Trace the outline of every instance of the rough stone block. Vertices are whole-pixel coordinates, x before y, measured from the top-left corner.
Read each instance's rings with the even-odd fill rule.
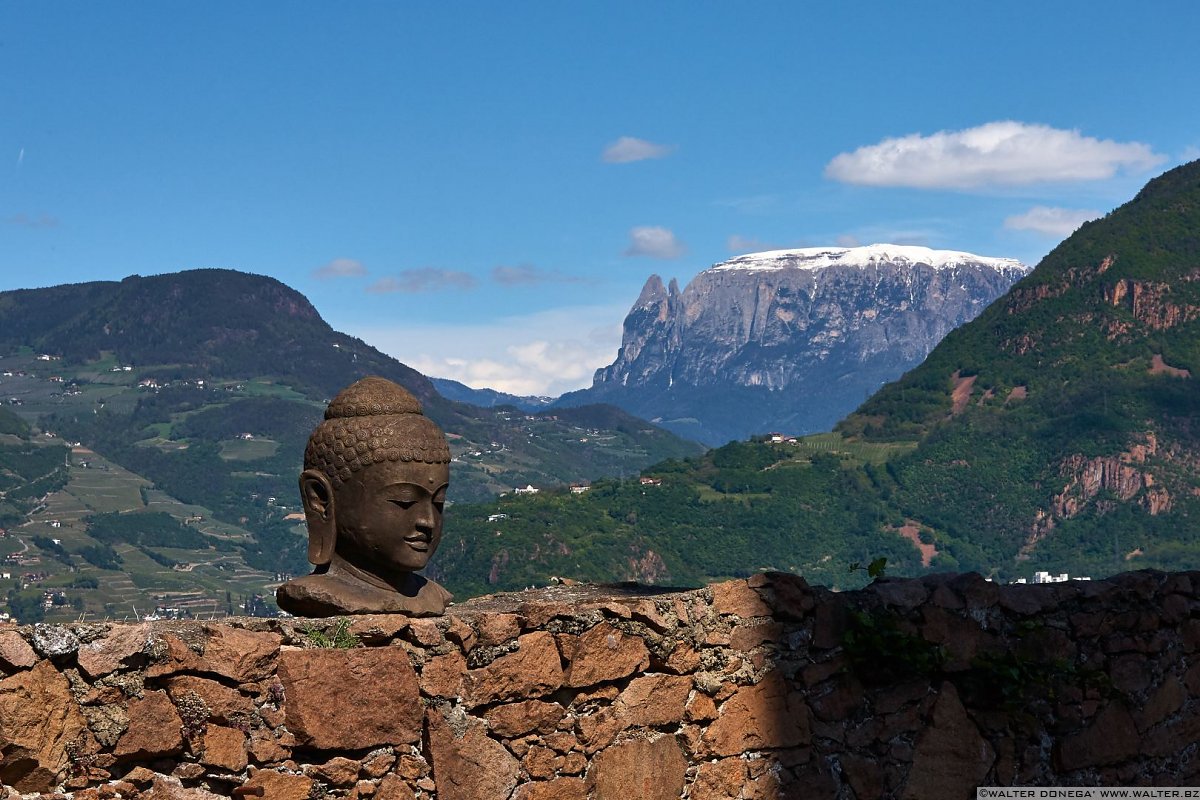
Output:
[[[279,678],[284,687],[286,723],[300,745],[326,750],[355,750],[387,745],[410,744],[420,741],[422,712],[417,679],[405,651],[400,646],[341,650],[285,650],[279,656]]]

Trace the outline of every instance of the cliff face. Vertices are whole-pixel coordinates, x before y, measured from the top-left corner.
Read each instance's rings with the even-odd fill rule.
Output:
[[[651,276],[625,321],[622,347],[615,363],[596,372],[592,388],[568,397],[566,403],[607,401],[712,445],[777,428],[791,434],[827,429],[880,385],[919,363],[950,330],[972,319],[1028,271],[1019,262],[916,247],[875,245],[850,249],[815,248],[752,254],[721,263],[701,273],[681,292],[673,279],[667,288],[658,276]]]

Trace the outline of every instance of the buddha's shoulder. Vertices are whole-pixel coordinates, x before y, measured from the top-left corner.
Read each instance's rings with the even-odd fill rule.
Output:
[[[386,590],[341,574],[313,574],[287,582],[277,589],[277,601],[281,609],[297,616],[331,616],[341,614],[401,613],[412,616],[434,616],[443,614],[453,595],[438,583],[416,575],[408,592]]]

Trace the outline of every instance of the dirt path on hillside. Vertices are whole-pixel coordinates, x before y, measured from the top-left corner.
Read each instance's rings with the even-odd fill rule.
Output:
[[[921,554],[922,567],[930,567],[933,558],[938,554],[935,545],[923,543],[920,538],[920,526],[912,521],[906,521],[906,524],[898,530],[898,533],[911,541],[917,547]]]
[[[973,390],[973,385],[977,376],[973,375],[965,378],[959,376],[958,371],[952,376],[955,382],[952,394],[952,409],[951,414],[956,415],[962,412],[966,408]]]

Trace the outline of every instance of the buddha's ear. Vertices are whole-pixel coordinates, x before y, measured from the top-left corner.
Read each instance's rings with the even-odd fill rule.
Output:
[[[309,536],[308,545],[308,561],[317,566],[323,566],[331,561],[336,542],[336,530],[333,488],[330,481],[324,472],[314,469],[308,469],[300,475],[299,484]]]

